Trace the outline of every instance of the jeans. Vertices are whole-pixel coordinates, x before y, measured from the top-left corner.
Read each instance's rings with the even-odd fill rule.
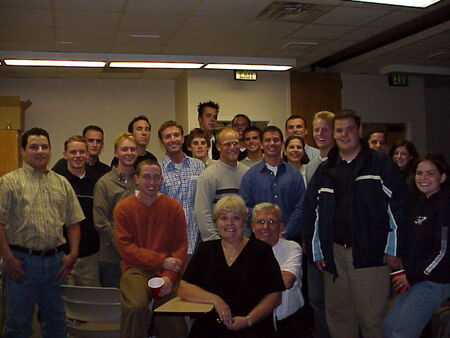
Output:
[[[431,318],[434,310],[440,306],[446,299],[450,297],[450,283],[442,284],[429,281],[426,281],[411,285],[407,292],[403,293],[398,296],[384,322],[384,333],[386,338],[410,338],[419,337],[423,329]]]
[[[13,251],[14,256],[22,261],[22,269],[24,274],[23,280],[19,283],[10,279],[7,274],[4,274],[4,282],[6,302],[6,307],[5,338],[20,338],[30,337],[32,333],[31,323],[36,304],[38,304],[39,310],[41,317],[41,327],[42,337],[47,338],[63,338],[67,337],[64,306],[61,296],[60,291],[61,280],[57,276],[62,263],[62,253],[48,257],[32,256],[25,253]]]

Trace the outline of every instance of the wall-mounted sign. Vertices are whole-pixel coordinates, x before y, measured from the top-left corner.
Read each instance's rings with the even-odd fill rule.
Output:
[[[392,86],[408,86],[408,79],[407,75],[403,74],[389,74],[389,85]]]
[[[235,80],[239,80],[256,81],[257,79],[257,75],[256,71],[244,70],[235,70],[234,75],[235,73]]]

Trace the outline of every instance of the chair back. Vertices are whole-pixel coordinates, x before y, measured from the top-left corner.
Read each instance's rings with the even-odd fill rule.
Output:
[[[120,319],[121,315],[120,294],[120,290],[115,288],[91,287],[64,285],[60,287],[64,303],[68,325],[69,335],[76,337],[118,337],[120,332]]]

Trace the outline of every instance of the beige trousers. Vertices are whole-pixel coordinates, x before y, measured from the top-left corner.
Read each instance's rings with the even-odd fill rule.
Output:
[[[338,276],[333,282],[333,276],[329,273],[325,271],[324,280],[325,304],[326,317],[331,337],[336,338],[358,338],[360,327],[364,338],[383,338],[383,333],[382,326],[384,318],[386,314],[386,308],[389,294],[390,282],[389,270],[387,266],[374,267],[357,269],[353,267],[352,249],[344,247],[338,244],[334,244],[333,250]]]

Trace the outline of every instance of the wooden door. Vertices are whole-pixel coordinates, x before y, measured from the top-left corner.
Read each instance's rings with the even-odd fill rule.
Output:
[[[17,130],[0,130],[0,176],[1,176],[20,167],[21,165],[21,161],[19,148],[20,132]]]

